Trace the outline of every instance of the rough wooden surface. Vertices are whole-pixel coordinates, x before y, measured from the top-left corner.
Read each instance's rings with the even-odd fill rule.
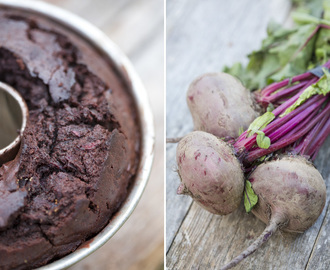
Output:
[[[91,22],[105,32],[124,52],[130,59],[141,77],[148,92],[152,109],[154,114],[156,134],[155,159],[149,182],[140,202],[130,218],[109,242],[93,254],[71,268],[71,270],[90,269],[104,270],[109,269],[129,269],[133,270],[144,269],[162,269],[164,255],[164,209],[163,202],[164,149],[163,145],[164,135],[164,60],[163,56],[164,30],[163,22],[164,6],[162,0],[79,0],[46,0],[48,2],[73,12]]]
[[[193,129],[192,121],[185,100],[186,92],[189,84],[194,78],[202,73],[220,71],[224,65],[230,65],[238,61],[246,61],[246,55],[254,49],[259,48],[262,38],[266,36],[266,27],[268,22],[272,18],[281,23],[287,22],[291,6],[288,0],[253,0],[238,0],[234,1],[216,0],[201,1],[193,0],[167,0],[167,27],[166,112],[166,137],[175,137],[182,136]],[[167,269],[218,269],[230,260],[251,243],[264,229],[265,225],[251,214],[246,214],[242,205],[236,212],[224,217],[213,215],[202,209],[189,198],[176,195],[176,189],[179,183],[179,179],[176,173],[175,156],[176,144],[167,144],[166,151],[166,263]],[[234,269],[330,269],[329,240],[329,230],[330,222],[329,217],[330,161],[329,138],[319,154],[316,164],[326,181],[328,198],[326,206],[316,223],[302,235],[278,232],[271,238],[269,242]]]

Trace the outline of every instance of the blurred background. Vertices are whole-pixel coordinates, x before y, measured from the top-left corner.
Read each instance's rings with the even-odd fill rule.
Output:
[[[163,269],[164,249],[164,151],[163,143],[164,139],[164,20],[164,4],[163,0],[67,0],[44,0],[44,1],[68,10],[87,20],[102,30],[117,44],[133,63],[147,90],[154,115],[156,136],[155,159],[149,182],[140,202],[130,218],[111,240],[93,254],[74,266],[70,270],[91,269],[95,270],[116,269],[134,270],[141,269]]]

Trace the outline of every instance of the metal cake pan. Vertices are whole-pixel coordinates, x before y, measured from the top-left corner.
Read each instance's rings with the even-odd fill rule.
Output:
[[[37,269],[50,270],[66,269],[86,257],[102,246],[117,232],[130,216],[137,205],[147,184],[153,162],[155,141],[153,117],[148,98],[147,93],[139,77],[131,63],[122,51],[101,31],[90,23],[74,14],[53,5],[44,2],[33,0],[0,0],[0,8],[4,8],[23,11],[35,15],[39,15],[53,21],[74,33],[89,43],[111,61],[114,65],[119,74],[125,81],[129,88],[130,93],[134,100],[137,108],[139,118],[141,133],[141,152],[139,165],[137,173],[131,186],[127,197],[118,211],[111,219],[106,227],[90,240],[84,243],[75,251],[64,257]]]

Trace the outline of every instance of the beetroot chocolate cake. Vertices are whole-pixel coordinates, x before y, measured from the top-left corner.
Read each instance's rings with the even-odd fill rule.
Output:
[[[63,27],[40,16],[2,9],[0,13],[0,81],[7,83],[21,93],[29,108],[29,121],[23,136],[20,151],[14,160],[0,166],[0,269],[28,269],[43,265],[75,250],[79,245],[99,232],[105,226],[124,200],[130,183],[136,172],[139,160],[140,134],[136,109],[124,82],[109,62],[86,41]]]

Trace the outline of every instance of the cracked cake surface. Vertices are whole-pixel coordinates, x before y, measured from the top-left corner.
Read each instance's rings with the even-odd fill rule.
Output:
[[[136,109],[125,84],[112,66],[86,42],[64,28],[44,18],[18,11],[0,10],[0,80],[14,87],[24,97],[29,109],[29,121],[22,137],[21,148],[15,159],[1,166],[0,173],[0,269],[28,269],[43,265],[73,251],[82,243],[99,232],[118,209],[126,196],[129,185],[136,172],[139,159],[139,143],[140,137]]]

